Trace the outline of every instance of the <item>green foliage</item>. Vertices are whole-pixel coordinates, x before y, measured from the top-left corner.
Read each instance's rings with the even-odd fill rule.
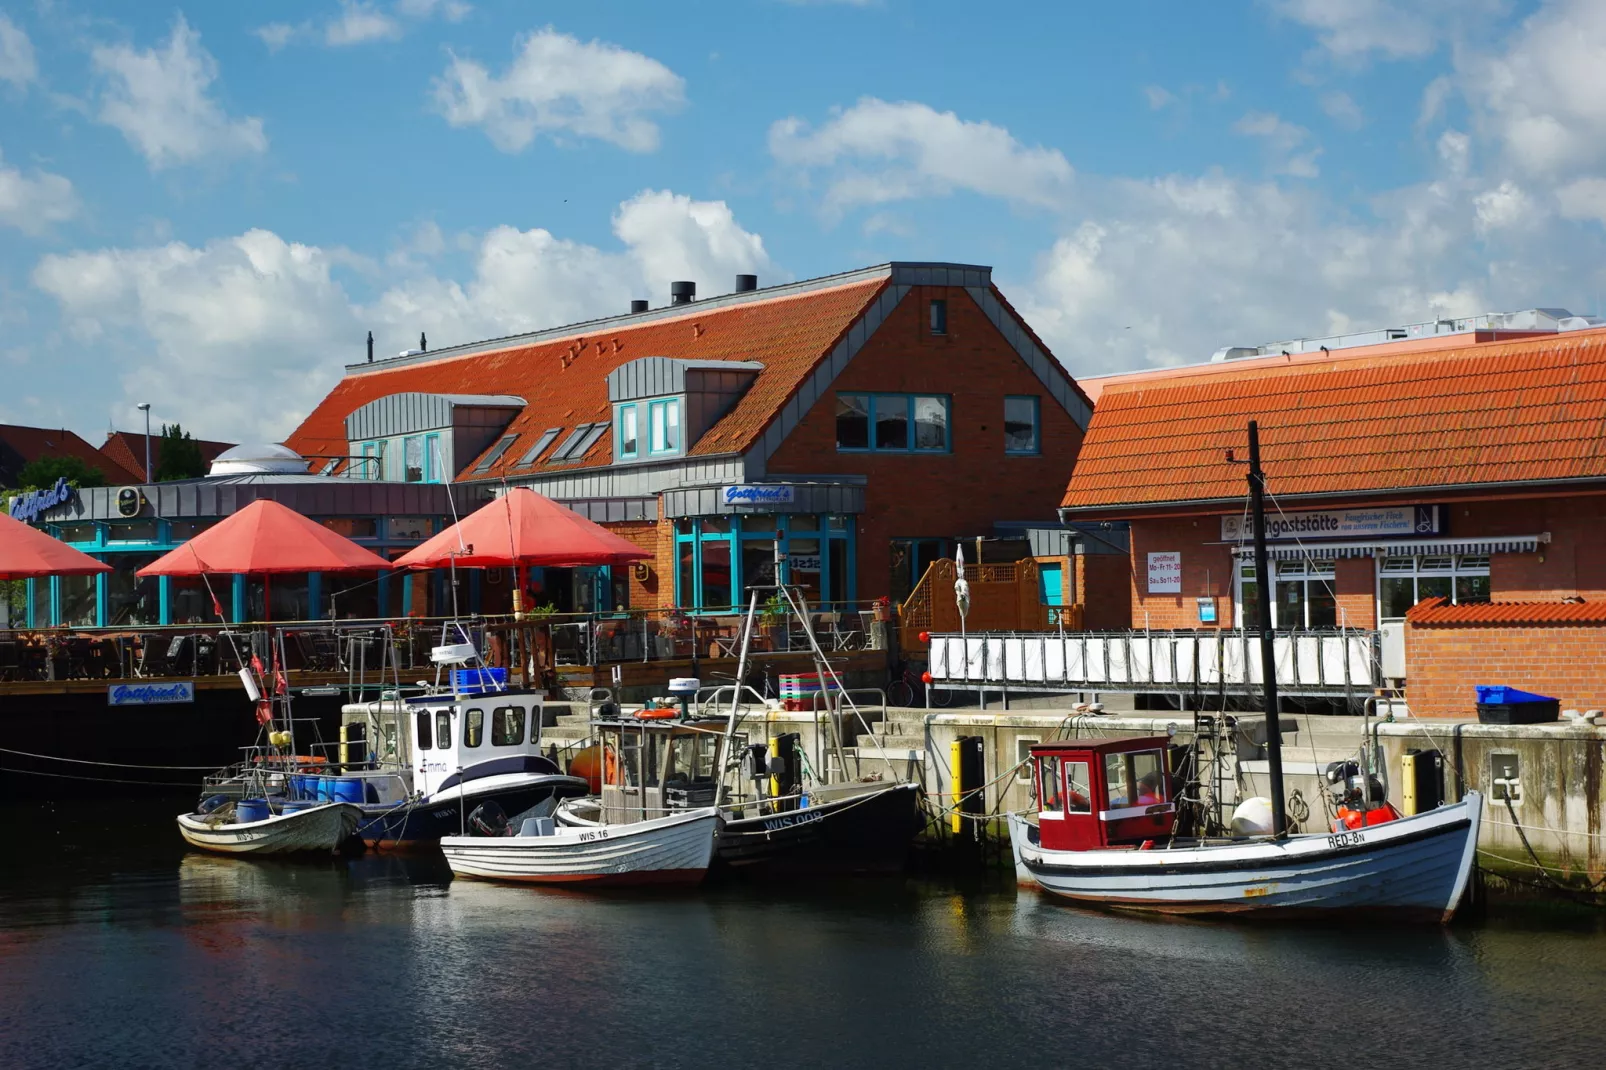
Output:
[[[783,623],[788,613],[788,605],[779,593],[774,593],[760,607],[760,626],[776,627]]]
[[[158,458],[155,463],[155,481],[159,482],[203,477],[207,467],[203,459],[199,443],[188,433],[183,431],[180,424],[162,425]],[[158,452],[153,442],[153,453]]]
[[[105,486],[106,482],[103,473],[80,458],[71,456],[42,456],[24,465],[18,474],[19,489],[24,491],[47,488],[55,485],[64,476],[71,485],[81,488]]]

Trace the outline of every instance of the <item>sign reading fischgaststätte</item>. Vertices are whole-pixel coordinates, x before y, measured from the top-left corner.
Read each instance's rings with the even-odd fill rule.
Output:
[[[1352,539],[1356,538],[1430,536],[1443,534],[1442,511],[1440,506],[1418,506],[1280,513],[1266,516],[1266,538],[1270,540]],[[1247,517],[1240,514],[1221,517],[1222,540],[1229,542],[1248,542],[1253,536]]]

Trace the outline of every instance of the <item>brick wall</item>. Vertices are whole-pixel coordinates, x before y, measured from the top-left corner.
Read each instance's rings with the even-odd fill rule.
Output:
[[[654,555],[646,581],[637,578],[634,567],[615,568],[616,577],[621,572],[629,576],[629,605],[633,608],[658,608],[673,604],[674,564],[673,524],[662,519],[656,523],[645,521],[604,524],[606,529]]]
[[[1084,627],[1089,630],[1100,631],[1122,630],[1131,627],[1132,613],[1131,566],[1128,557],[1115,554],[1085,554],[1074,557],[1076,573],[1076,600],[1084,605]]]
[[[774,474],[866,474],[866,505],[857,529],[858,599],[871,599],[889,593],[890,539],[920,537],[968,537],[990,534],[996,520],[1054,520],[1083,434],[962,287],[914,287],[772,456],[768,466]],[[839,453],[836,449],[835,396],[838,391],[951,394],[951,454]],[[1006,456],[1003,443],[1004,395],[1040,396],[1041,452],[1035,456]],[[947,300],[947,334],[934,337],[927,328],[928,301]]]
[[[1131,525],[1131,575],[1129,585],[1131,627],[1163,629],[1210,627],[1199,623],[1197,598],[1208,596],[1215,598],[1218,627],[1233,627],[1232,586],[1233,566],[1229,546],[1220,543],[1220,520],[1214,516],[1135,521]],[[1152,552],[1180,552],[1183,576],[1182,592],[1173,594],[1148,593],[1147,585],[1148,554]]]
[[[1406,624],[1407,701],[1413,716],[1475,719],[1475,685],[1504,684],[1559,698],[1563,708],[1606,708],[1606,675],[1599,670],[1606,661],[1606,624],[1557,624],[1514,626],[1455,624]]]

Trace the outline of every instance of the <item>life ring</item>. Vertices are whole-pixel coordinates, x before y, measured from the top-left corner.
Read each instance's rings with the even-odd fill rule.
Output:
[[[656,708],[639,710],[635,715],[638,720],[664,720],[673,719],[678,716],[678,711],[672,708]]]

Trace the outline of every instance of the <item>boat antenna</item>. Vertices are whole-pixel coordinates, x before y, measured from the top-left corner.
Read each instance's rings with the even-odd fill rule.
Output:
[[[1256,597],[1265,703],[1265,721],[1274,837],[1281,838],[1287,834],[1286,809],[1282,764],[1279,703],[1276,675],[1275,638],[1271,623],[1271,580],[1266,542],[1264,500],[1265,475],[1261,466],[1258,424],[1254,419],[1248,422],[1249,452],[1248,479],[1252,509],[1254,550],[1256,573]]]

